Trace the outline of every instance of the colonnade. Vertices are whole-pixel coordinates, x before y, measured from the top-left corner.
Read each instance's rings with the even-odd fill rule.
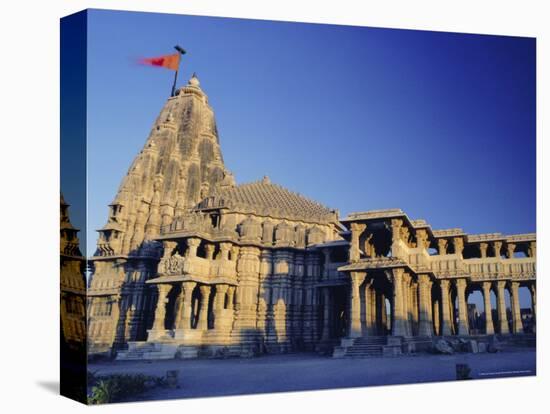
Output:
[[[467,298],[467,292],[478,289],[482,291],[485,317],[485,333],[489,335],[496,333],[503,334],[519,334],[524,333],[519,296],[520,282],[515,280],[473,281],[468,278],[433,279],[429,274],[410,274],[402,267],[385,271],[391,287],[390,318],[386,306],[384,292],[376,291],[373,284],[374,277],[365,271],[350,272],[350,304],[349,337],[355,337],[390,333],[394,336],[427,336],[470,335]],[[531,294],[532,314],[536,318],[536,288],[534,282],[529,282],[527,286]],[[497,317],[494,321],[490,294],[494,291],[496,295]],[[511,321],[508,320],[505,296],[507,290],[510,296]]]
[[[230,328],[233,319],[235,286],[226,284],[207,285],[192,281],[185,281],[180,284],[181,288],[171,307],[169,297],[172,290],[176,288],[176,283],[157,283],[158,293],[158,298],[154,316],[153,326],[149,332],[149,340],[165,335],[166,329],[174,329],[176,338],[184,336],[185,332],[193,331],[222,330]],[[171,309],[174,313],[173,326],[167,326],[167,314]]]

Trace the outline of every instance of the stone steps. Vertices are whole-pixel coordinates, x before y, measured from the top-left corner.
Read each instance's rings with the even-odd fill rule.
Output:
[[[177,347],[176,345],[167,343],[135,342],[130,342],[128,345],[128,349],[119,351],[116,356],[116,360],[151,360],[172,359],[176,356]]]
[[[334,348],[333,357],[336,358],[353,358],[376,357],[382,356],[383,354],[384,347],[387,343],[387,338],[383,336],[366,336],[353,339],[346,339],[342,340],[341,345]]]

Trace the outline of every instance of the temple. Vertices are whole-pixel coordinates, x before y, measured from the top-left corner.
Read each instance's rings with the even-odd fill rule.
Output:
[[[263,178],[252,183],[238,184],[223,163],[214,113],[196,75],[164,105],[141,152],[135,159],[110,206],[107,224],[100,230],[96,254],[90,260],[92,272],[88,288],[88,349],[91,356],[107,355],[122,359],[194,358],[204,356],[251,356],[263,353],[318,351],[339,357],[375,354],[392,355],[420,349],[435,337],[504,335],[511,336],[535,332],[536,234],[467,234],[460,229],[435,230],[424,220],[412,220],[399,208],[355,213],[341,219],[336,211]],[[471,316],[467,296],[476,291],[482,292],[484,308],[481,316]],[[520,303],[519,289],[525,287],[532,293],[528,320]],[[496,296],[496,311],[492,309],[491,294]]]

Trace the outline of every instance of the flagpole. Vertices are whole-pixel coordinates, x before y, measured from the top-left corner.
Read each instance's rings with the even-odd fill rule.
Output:
[[[177,79],[179,68],[179,66],[175,73],[174,79],[171,92],[171,97],[175,96],[176,85]]]
[[[175,96],[176,86],[177,78],[179,70],[179,61],[178,63],[178,68],[176,69],[174,79],[172,88],[171,93],[171,97]],[[173,47],[180,53],[180,62],[181,60],[181,56],[187,52],[181,47],[182,46],[177,45]]]

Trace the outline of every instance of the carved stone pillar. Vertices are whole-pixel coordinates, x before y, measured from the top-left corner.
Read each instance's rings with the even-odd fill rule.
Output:
[[[323,304],[323,321],[322,330],[321,341],[325,341],[329,340],[330,336],[330,292],[328,288],[322,288]]]
[[[417,247],[420,249],[427,249],[429,246],[429,236],[426,229],[418,229],[416,232]]]
[[[386,335],[388,331],[389,326],[388,325],[388,315],[386,305],[386,296],[382,293],[380,294],[381,304],[380,311],[381,329],[381,333],[382,335]]]
[[[509,334],[509,328],[506,311],[505,296],[505,292],[504,292],[506,281],[497,281],[497,311],[499,319],[500,334]]]
[[[419,285],[418,289],[419,307],[419,321],[418,336],[432,336],[433,333],[430,308],[432,307],[430,283],[429,275],[425,274],[421,274],[417,276]]]
[[[228,296],[227,303],[227,309],[233,310],[234,308],[234,300],[235,286],[230,286],[228,287],[227,296]]]
[[[533,241],[529,243],[528,254],[529,257],[535,258],[536,256],[536,242]]]
[[[368,318],[367,320],[368,312],[367,307],[368,299],[367,295],[368,295],[367,283],[360,286],[360,308],[361,328],[362,336],[365,336],[368,332]]]
[[[256,340],[258,335],[257,330],[257,312],[259,285],[260,261],[260,249],[252,246],[242,246],[239,253],[239,257],[237,263],[237,272],[239,283],[236,294],[236,312],[234,328],[242,341],[247,341]],[[274,274],[273,280],[280,278],[277,274]],[[274,298],[275,306],[278,298]],[[276,269],[273,273],[277,273]]]
[[[148,340],[153,340],[160,337],[165,335],[166,332],[165,327],[166,306],[168,301],[168,295],[173,285],[167,284],[157,284],[158,292],[158,299],[155,311],[153,327],[149,331]]]
[[[277,250],[274,254],[274,264],[272,290],[273,312],[273,324],[275,332],[274,340],[275,338],[280,351],[284,351],[286,346],[290,344],[290,327],[289,325],[291,309],[290,294],[290,288],[291,284],[290,279],[293,272],[293,253],[287,250]]]
[[[459,318],[458,327],[458,335],[469,335],[468,318],[467,305],[465,293],[466,291],[467,283],[465,279],[456,279],[455,282],[457,292],[458,300],[458,314]]]
[[[514,334],[518,334],[523,333],[523,327],[521,317],[519,297],[519,282],[510,282],[511,294],[511,298],[512,318],[512,330]]]
[[[402,232],[403,220],[399,219],[391,219],[392,239],[391,255],[394,257],[400,257],[402,252],[401,251]]]
[[[370,326],[369,333],[372,335],[378,335],[377,327],[378,329],[377,323],[379,315],[377,304],[377,293],[373,285],[372,279],[369,284],[368,293],[369,297],[368,306],[369,304],[368,313],[369,328]]]
[[[168,240],[164,240],[162,244],[163,244],[163,259],[170,257],[172,254],[177,245],[177,242]]]
[[[479,244],[480,254],[481,258],[485,258],[487,257],[488,243],[481,243]]]
[[[199,318],[197,326],[197,330],[202,330],[204,331],[208,329],[208,311],[209,299],[211,287],[208,285],[200,285],[201,300],[200,305]]]
[[[433,307],[434,309],[432,290],[433,282],[431,279],[428,283],[427,290],[427,296],[429,300],[429,305],[427,309],[428,311],[428,319],[430,322],[430,330],[432,333],[432,335],[435,335],[434,320]]]
[[[492,316],[492,309],[490,296],[491,292],[491,282],[483,282],[482,286],[483,292],[484,303],[485,321],[485,331],[486,335],[494,335],[494,326]]]
[[[180,305],[178,311],[176,315],[176,330],[186,330],[191,329],[191,314],[192,296],[193,290],[196,286],[196,282],[186,281],[181,283]]]
[[[453,237],[453,242],[455,253],[456,254],[460,256],[462,256],[462,255],[464,248],[464,241],[462,237],[455,237],[454,239]]]
[[[210,243],[205,244],[206,258],[208,260],[213,260],[214,258],[215,245]]]
[[[452,334],[451,326],[450,301],[450,294],[449,289],[450,285],[449,280],[440,280],[441,298],[441,309],[442,313],[440,335],[443,336],[447,336]]]
[[[451,288],[451,282],[448,283],[450,283],[449,290],[449,319],[450,323],[451,335],[456,335],[457,333],[455,325],[456,319],[456,310],[455,306],[456,302],[456,294],[454,298],[453,295],[453,291]]]
[[[228,318],[230,327],[231,329],[233,325],[235,320],[234,302],[235,290],[235,286],[230,285],[228,288],[227,293],[227,305],[226,309],[228,312]]]
[[[218,258],[222,260],[229,260],[229,252],[231,251],[231,247],[232,247],[231,243],[220,243],[219,246],[220,249]]]
[[[537,287],[534,282],[529,285],[529,293],[531,293],[531,312],[533,313],[533,317],[537,315]]]
[[[373,312],[374,312],[372,324],[373,324],[373,335],[384,335],[387,333],[386,328],[387,316],[385,310],[385,297],[383,293],[376,290],[373,285],[372,289],[373,293]]]
[[[353,222],[350,226],[351,230],[351,241],[349,253],[349,261],[354,262],[358,261],[360,257],[360,248],[359,243],[360,237],[366,228],[366,224],[358,223]]]
[[[393,281],[393,310],[392,333],[393,336],[406,336],[405,320],[405,316],[403,306],[403,280],[404,272],[402,268],[394,268],[391,274]]]
[[[438,254],[441,255],[446,255],[447,253],[447,249],[448,241],[445,239],[439,239],[437,240],[438,246]]]
[[[501,257],[501,253],[502,243],[501,241],[497,241],[493,242],[494,253],[495,255],[494,257],[500,258]]]
[[[533,322],[532,328],[534,333],[536,332],[536,286],[534,282],[529,285],[529,289],[531,296],[531,307]]]
[[[225,284],[217,284],[216,287],[216,292],[214,300],[213,312],[214,316],[214,329],[219,330],[227,330],[229,321],[228,321],[225,314],[227,310],[224,307],[226,296],[229,286]]]
[[[191,258],[196,257],[197,253],[198,246],[200,245],[200,239],[196,238],[190,238],[188,239],[187,240],[187,245],[188,247],[185,254],[185,257]]]
[[[373,329],[373,322],[372,315],[373,317],[372,299],[371,282],[365,282],[360,292],[362,305],[361,310],[361,315],[364,320],[364,326],[362,326],[362,335],[370,335],[374,334]]]
[[[350,274],[351,278],[350,295],[351,300],[350,301],[351,305],[350,320],[349,337],[357,337],[361,336],[361,328],[360,289],[359,289],[366,276],[365,272],[351,272]]]
[[[419,311],[418,294],[419,286],[417,281],[413,281],[411,285],[411,305],[413,321],[413,326],[412,335],[418,335],[419,321]]]
[[[506,247],[506,257],[510,259],[513,258],[514,258],[514,254],[516,246],[514,243],[508,243]]]
[[[410,293],[411,275],[405,272],[404,273],[402,279],[402,287],[403,309],[404,322],[405,332],[405,336],[412,336],[412,315],[410,305],[410,300],[411,296]]]
[[[433,314],[434,328],[434,332],[437,336],[441,336],[441,332],[440,325],[441,327],[440,319],[441,321],[440,314],[440,301],[436,299],[433,303]]]

